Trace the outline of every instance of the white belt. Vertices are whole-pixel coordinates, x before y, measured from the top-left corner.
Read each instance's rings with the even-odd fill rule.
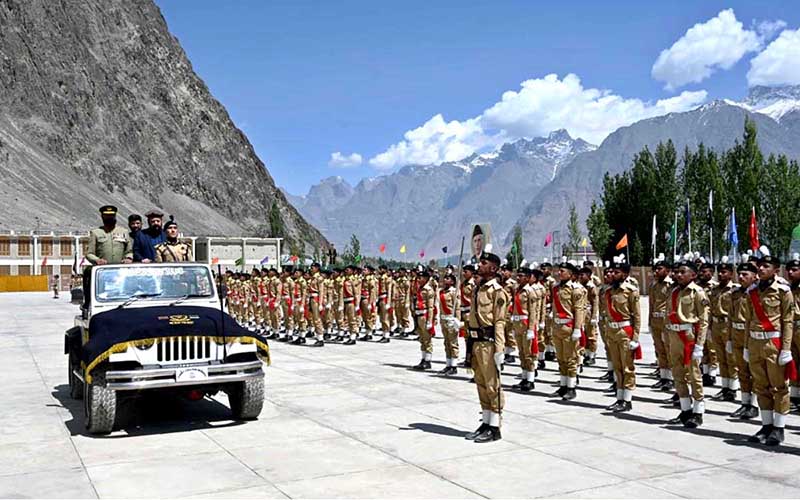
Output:
[[[471,309],[471,307],[461,307],[461,311],[464,312],[469,312]]]
[[[342,299],[344,303],[349,303],[353,302],[354,298],[352,297],[347,297]]]
[[[744,323],[732,322],[731,325],[733,329],[740,330],[745,330],[746,328],[746,324]]]
[[[764,332],[754,331],[750,331],[751,338],[759,340],[765,340],[777,338],[781,338],[781,333],[777,331],[770,331]]]
[[[318,297],[319,295],[319,293],[312,293],[311,292],[310,297]]]
[[[379,294],[379,298],[385,298],[389,295],[385,293],[382,294]]]
[[[528,319],[528,315],[511,315],[510,317],[511,321],[521,321],[526,320]]]
[[[610,328],[620,329],[631,326],[631,325],[630,321],[621,321],[619,322],[608,322],[608,326],[612,327]]]
[[[418,311],[420,312],[415,311],[414,314],[416,316],[424,316],[426,313],[426,311]]]
[[[289,299],[292,297],[289,295],[283,295],[282,298],[285,299]]]
[[[572,322],[575,320],[572,318],[556,318],[555,317],[554,322],[559,325],[564,325]]]
[[[447,315],[440,315],[441,319],[455,319],[455,316],[451,314]]]
[[[689,323],[673,324],[671,323],[664,326],[668,330],[677,332],[684,331],[692,331],[694,327],[694,324]]]
[[[665,318],[666,316],[666,312],[653,312],[652,315],[655,318]]]

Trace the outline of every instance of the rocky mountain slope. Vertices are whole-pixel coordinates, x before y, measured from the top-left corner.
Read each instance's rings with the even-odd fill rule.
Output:
[[[392,174],[364,180],[354,188],[340,178],[329,178],[314,186],[307,195],[295,198],[296,208],[341,249],[354,233],[360,238],[363,252],[368,255],[377,255],[379,244],[387,244],[386,256],[400,259],[399,248],[405,244],[408,249],[407,257],[415,257],[422,248],[427,255],[440,256],[442,247],[446,245],[455,254],[465,229],[475,222],[491,222],[495,241],[502,242],[526,204],[562,167],[578,154],[595,148],[581,139],[572,139],[564,129],[551,133],[547,138],[523,139],[504,145],[495,152],[472,155],[462,160],[434,166],[407,166]]]
[[[800,158],[800,101],[795,101],[800,94],[800,87],[774,89],[755,87],[745,102],[715,101],[688,112],[670,114],[641,121],[619,129],[607,137],[596,150],[579,155],[559,172],[550,184],[539,192],[524,210],[518,222],[524,230],[526,255],[545,254],[542,244],[546,234],[551,231],[560,230],[565,233],[569,204],[575,202],[581,221],[585,221],[592,201],[600,192],[603,175],[607,172],[618,173],[630,168],[633,156],[645,146],[653,150],[658,143],[671,138],[679,152],[686,147],[694,148],[700,143],[718,151],[730,148],[742,136],[745,117],[748,116],[757,123],[759,144],[765,154],[785,154],[791,158]],[[509,246],[511,242],[507,237],[504,245]]]
[[[0,229],[28,229],[34,226],[33,217],[39,217],[41,228],[81,230],[98,223],[97,207],[105,202],[118,204],[123,215],[159,207],[179,220],[184,231],[196,234],[268,234],[267,214],[274,201],[278,204],[288,238],[311,245],[324,245],[325,239],[288,203],[248,141],[194,71],[178,41],[169,32],[164,19],[153,0],[0,0],[0,178]]]

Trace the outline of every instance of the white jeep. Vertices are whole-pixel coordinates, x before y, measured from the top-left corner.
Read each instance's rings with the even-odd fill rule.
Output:
[[[74,399],[84,399],[86,429],[91,433],[108,433],[112,431],[116,416],[118,398],[131,392],[155,389],[173,391],[176,395],[197,399],[223,391],[228,395],[234,419],[254,419],[261,413],[264,396],[264,360],[268,361],[268,347],[265,340],[240,327],[230,316],[223,312],[210,267],[200,263],[176,263],[172,264],[129,264],[97,266],[92,269],[89,291],[91,301],[75,319],[75,326],[65,333],[65,354],[69,356],[68,369],[70,393]]]

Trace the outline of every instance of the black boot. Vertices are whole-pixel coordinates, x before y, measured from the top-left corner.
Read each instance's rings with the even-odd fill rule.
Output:
[[[525,380],[522,380],[522,381],[512,387],[512,389],[522,392],[528,392],[532,389],[532,385],[529,381]]]
[[[711,397],[710,399],[714,401],[725,401],[728,396],[729,389],[725,387],[719,391],[719,392],[712,396]]]
[[[604,375],[598,378],[599,383],[600,382],[611,382],[614,380],[613,371],[607,371]]]
[[[680,412],[680,414],[676,417],[667,421],[667,424],[671,425],[684,424],[692,417],[692,410],[685,410]]]
[[[390,343],[390,339],[388,337],[384,337],[380,339],[377,343],[380,343],[385,344]]]
[[[321,340],[316,340],[312,347],[322,347],[326,344],[325,343],[324,341],[320,339]]]
[[[594,366],[596,363],[595,357],[587,356],[585,357],[584,358],[584,365],[587,366]]]
[[[692,414],[686,422],[683,423],[686,428],[697,428],[703,424],[703,414],[696,413],[692,413]]]
[[[754,435],[749,437],[747,442],[753,443],[757,443],[764,444],[768,436],[770,436],[773,430],[773,425],[763,425],[758,432]]]
[[[458,374],[457,369],[455,366],[451,366],[448,370],[444,375],[450,377],[448,376],[453,376]]]
[[[668,380],[662,378],[657,382],[650,387],[653,389],[661,389]]]
[[[663,401],[664,404],[674,404],[679,403],[679,397],[676,392],[669,398]]]
[[[476,430],[472,432],[465,435],[465,439],[469,440],[473,440],[480,435],[486,430],[490,427],[487,423],[482,423]]]
[[[607,411],[616,412],[618,409],[624,406],[624,401],[620,400],[618,400],[604,409]]]
[[[673,380],[671,380],[667,379],[661,389],[662,392],[672,392],[674,389],[674,384]]]
[[[617,390],[617,385],[615,381],[614,383],[603,391],[603,392],[610,393],[615,393]]]
[[[546,365],[545,360],[538,360],[537,365],[537,370],[544,370],[546,369]]]
[[[356,343],[356,339],[350,338],[347,339],[347,340],[343,342],[343,345],[355,345]]]
[[[501,435],[499,427],[494,427],[490,426],[485,430],[473,440],[476,443],[484,443],[489,442],[496,441],[501,439]]]
[[[742,404],[741,406],[730,415],[730,417],[735,418],[741,418],[741,417],[745,412],[748,408],[749,405]]]
[[[766,446],[776,446],[784,441],[784,428],[773,427],[772,431],[770,432],[765,441]]]
[[[552,398],[563,397],[566,393],[568,390],[566,386],[560,386],[558,390],[555,392],[549,395],[548,397]]]
[[[628,401],[624,401],[622,405],[622,406],[615,410],[612,411],[615,413],[619,413],[628,412],[632,410],[632,402]]]
[[[704,374],[702,378],[702,385],[705,387],[714,387],[716,384],[716,377],[712,376],[708,374]]]
[[[576,390],[575,388],[568,388],[566,392],[562,397],[563,400],[567,400],[567,401],[575,399],[577,397]]]
[[[740,419],[745,420],[750,420],[758,417],[759,416],[759,412],[757,407],[753,405],[748,405],[747,409],[740,417]]]
[[[556,360],[556,356],[555,352],[550,351],[546,351],[544,356],[546,361],[554,361]]]
[[[516,358],[514,355],[510,354],[505,354],[504,357],[504,364],[511,364],[515,362],[516,362]]]

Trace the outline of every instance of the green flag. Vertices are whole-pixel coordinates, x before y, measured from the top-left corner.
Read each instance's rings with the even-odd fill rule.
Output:
[[[244,265],[244,257],[241,257],[235,260],[235,266],[239,267],[243,267]]]
[[[677,234],[677,228],[674,222],[669,232],[667,235],[667,243],[668,245],[672,245],[676,240]]]
[[[356,264],[361,262],[360,261],[362,260],[362,256],[360,255],[356,255],[354,259]]]

